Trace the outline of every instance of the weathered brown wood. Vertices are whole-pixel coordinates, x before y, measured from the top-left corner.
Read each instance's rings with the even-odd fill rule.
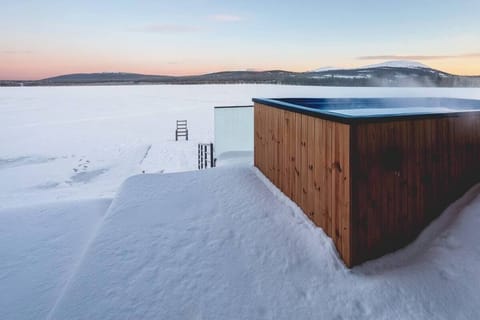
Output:
[[[433,119],[423,119],[357,124],[352,139],[352,161],[354,165],[351,185],[353,198],[351,226],[352,230],[353,256],[352,263],[357,264],[400,248],[411,241],[436,217],[450,204],[480,180],[480,116],[468,116]]]
[[[254,121],[255,133],[255,164],[273,183],[296,203],[315,224],[323,228],[326,233],[333,239],[343,259],[349,266],[350,254],[350,188],[349,163],[350,159],[349,150],[350,140],[349,125],[337,123],[259,104],[255,104],[255,117],[259,118]]]
[[[301,115],[301,120],[300,129],[301,135],[300,146],[301,154],[300,177],[300,182],[301,188],[300,186],[301,208],[306,214],[310,216],[308,205],[308,152],[307,148],[308,134],[308,116]]]
[[[290,199],[296,198],[296,188],[297,174],[296,165],[297,161],[296,156],[297,143],[296,138],[297,134],[296,127],[296,114],[289,112],[291,127],[291,136],[289,144],[290,144],[290,166],[289,164],[290,172],[290,181],[289,183],[290,185],[291,194]]]
[[[315,157],[314,166],[313,178],[314,182],[314,211],[313,220],[315,224],[319,226],[325,230],[326,222],[327,216],[326,218],[325,203],[325,187],[326,189],[325,180],[325,163],[324,159],[325,149],[320,147],[323,144],[325,135],[323,129],[323,121],[314,121],[314,141],[313,145],[315,146],[314,151],[314,159]]]
[[[295,135],[293,139],[293,142],[295,146],[295,152],[294,157],[295,161],[294,172],[294,193],[293,197],[294,201],[298,204],[301,209],[303,206],[301,192],[302,185],[301,184],[301,165],[302,161],[301,136],[301,121],[302,115],[298,113],[295,113]]]
[[[315,118],[311,117],[306,117],[307,121],[307,135],[306,139],[307,157],[307,172],[306,197],[306,212],[314,222],[315,220],[315,209],[314,205],[315,195],[314,170],[316,165],[315,156],[315,149],[319,149],[315,145]]]
[[[285,152],[284,163],[284,193],[291,198],[292,196],[292,182],[291,184],[292,178],[292,157],[291,146],[292,142],[290,138],[292,134],[292,122],[291,113],[287,111],[283,111],[284,117],[284,140],[283,140]]]
[[[472,185],[480,180],[480,115],[455,116],[435,119],[392,120],[360,123],[348,125],[255,103],[255,116],[255,165],[276,185],[300,207],[311,220],[331,237],[347,266],[352,266],[400,248],[415,238],[431,220],[438,216],[446,206],[467,191]]]

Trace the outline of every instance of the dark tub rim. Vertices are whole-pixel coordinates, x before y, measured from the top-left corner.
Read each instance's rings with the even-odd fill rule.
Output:
[[[455,98],[423,97],[390,97],[380,98],[377,97],[373,98],[252,98],[253,102],[285,110],[328,120],[349,124],[357,123],[395,121],[402,120],[429,119],[456,117],[464,116],[473,114],[480,115],[480,100],[471,99]],[[430,107],[434,108],[438,104],[442,103],[456,105],[448,107],[459,111],[430,113],[426,112],[398,113],[371,115],[350,115],[329,111],[337,109],[351,109],[352,103],[365,105],[365,108],[371,107],[373,102],[378,107],[387,109],[393,107],[387,103],[405,103],[414,104],[418,107],[426,108]],[[307,102],[310,104],[323,104],[328,105],[328,109],[313,108],[303,105]],[[461,108],[457,107],[460,103]]]

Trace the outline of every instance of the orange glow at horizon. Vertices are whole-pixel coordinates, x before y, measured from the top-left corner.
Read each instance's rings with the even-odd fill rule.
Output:
[[[221,71],[256,70],[270,70],[279,69],[298,72],[306,71],[329,65],[340,67],[350,68],[382,62],[384,60],[360,61],[353,59],[341,61],[338,65],[330,59],[324,63],[320,62],[304,61],[290,64],[280,63],[275,64],[243,63],[229,64],[225,61],[221,64],[210,61],[192,61],[181,63],[174,63],[137,59],[127,59],[123,61],[119,56],[115,59],[90,59],[86,57],[47,56],[21,55],[2,55],[0,63],[0,80],[36,80],[64,74],[77,73],[122,72],[156,75],[170,75],[174,76],[195,75]],[[475,76],[480,76],[480,58],[442,59],[421,61],[432,68],[453,74]],[[237,67],[240,65],[248,67]]]
[[[221,71],[278,69],[299,72],[330,66],[341,68],[351,68],[393,60],[414,60],[439,70],[458,75],[480,75],[479,0],[444,1],[433,7],[431,1],[408,1],[396,4],[379,0],[367,6],[361,1],[323,1],[301,0],[293,3],[246,1],[140,1],[62,1],[5,1],[0,3],[0,80],[34,80],[72,73],[123,72],[160,75],[195,75]],[[320,17],[318,12],[329,12]]]

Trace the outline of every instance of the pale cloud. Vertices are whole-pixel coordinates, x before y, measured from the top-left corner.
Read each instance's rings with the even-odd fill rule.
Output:
[[[453,55],[383,55],[361,56],[357,57],[358,60],[432,60],[445,59],[468,58],[476,58],[480,57],[480,52],[475,52],[473,53],[468,53]]]
[[[215,14],[217,15],[212,15],[211,18],[212,19],[216,21],[225,22],[236,22],[241,21],[244,19],[241,17],[236,15],[226,14]]]
[[[194,26],[187,25],[167,24],[150,24],[152,25],[148,25],[141,27],[132,29],[132,31],[152,33],[168,34],[172,34],[187,33],[197,32],[201,30],[201,28]]]

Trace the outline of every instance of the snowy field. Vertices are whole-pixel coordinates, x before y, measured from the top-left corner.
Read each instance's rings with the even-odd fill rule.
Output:
[[[157,86],[0,88],[0,319],[354,319],[477,319],[480,312],[480,233],[480,186],[475,187],[426,229],[415,243],[400,251],[349,270],[341,262],[330,239],[256,170],[248,166],[187,172],[196,168],[196,144],[213,140],[213,105],[250,105],[252,97],[337,97],[414,96],[480,98],[479,89],[371,88],[338,88],[259,85],[207,85],[203,86]],[[174,132],[176,119],[188,119],[191,141],[174,142]]]
[[[106,86],[84,87],[37,87],[0,88],[0,208],[61,200],[73,200],[89,198],[111,198],[124,180],[129,176],[140,173],[176,172],[196,169],[197,162],[196,147],[197,142],[210,142],[213,138],[213,107],[219,105],[240,105],[251,104],[251,97],[329,97],[422,96],[480,98],[480,89],[376,88],[345,88],[263,85],[197,85],[193,86]],[[175,123],[176,119],[187,119],[189,124],[190,142],[174,142]]]

